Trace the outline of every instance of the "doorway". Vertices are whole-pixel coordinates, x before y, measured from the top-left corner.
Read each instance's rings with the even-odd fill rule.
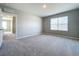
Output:
[[[11,39],[16,39],[16,16],[10,15],[3,15],[2,18],[2,26],[4,30],[4,39],[13,40]]]

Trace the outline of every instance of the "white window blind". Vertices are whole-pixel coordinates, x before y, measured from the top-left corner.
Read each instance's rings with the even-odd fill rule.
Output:
[[[68,31],[68,16],[64,16],[64,17],[52,18],[50,21],[50,29],[53,30],[59,30],[64,31]]]

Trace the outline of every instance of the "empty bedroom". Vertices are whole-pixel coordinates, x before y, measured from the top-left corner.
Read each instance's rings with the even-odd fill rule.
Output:
[[[0,56],[79,56],[79,3],[0,3]]]

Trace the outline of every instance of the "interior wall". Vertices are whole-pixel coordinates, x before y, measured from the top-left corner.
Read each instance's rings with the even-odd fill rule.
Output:
[[[17,34],[17,38],[27,37],[35,35],[41,34],[42,30],[42,21],[40,17],[35,15],[29,14],[30,13],[19,12],[17,16],[17,32],[16,30]]]
[[[46,17],[42,18],[43,20],[42,25],[43,23],[43,28],[42,26],[43,30],[43,33],[48,34],[46,33],[50,34],[54,34],[52,35],[57,34],[59,34],[73,37],[79,37],[79,9],[75,9],[77,10],[73,10],[66,12],[61,13],[54,15],[53,15]],[[68,16],[68,32],[62,31],[60,31],[50,30],[50,20],[51,18],[62,17],[63,16]]]
[[[8,13],[7,11],[6,14],[11,14],[16,16],[16,21],[16,27],[12,27],[15,28],[17,29],[15,30],[13,29],[14,34],[16,31],[16,38],[21,38],[35,35],[41,34],[42,30],[42,19],[38,16],[28,13],[23,12],[18,10],[12,9],[16,11],[17,12]],[[10,7],[0,5],[1,8],[7,8],[11,9],[13,8],[8,8]],[[3,12],[4,14],[6,13],[4,12]],[[15,21],[12,22],[14,22],[15,23]],[[14,25],[15,25],[15,24],[12,24]]]

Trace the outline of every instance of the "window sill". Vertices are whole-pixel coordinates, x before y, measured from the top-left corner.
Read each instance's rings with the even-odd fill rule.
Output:
[[[50,28],[50,31],[54,31],[63,32],[67,32],[69,31],[59,30],[51,30]]]

